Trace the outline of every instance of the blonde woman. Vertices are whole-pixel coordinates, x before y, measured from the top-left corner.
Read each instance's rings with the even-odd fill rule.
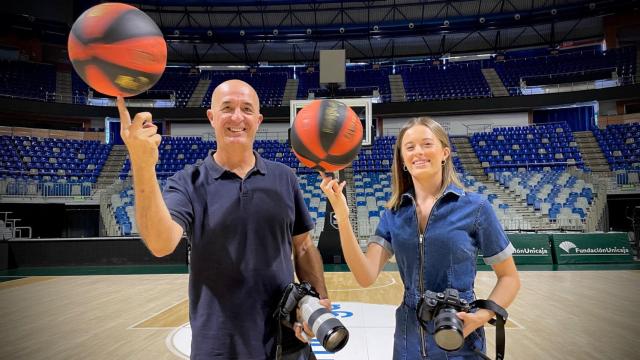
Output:
[[[456,289],[464,299],[470,302],[475,299],[474,288],[477,254],[481,253],[497,275],[497,283],[488,298],[504,308],[512,303],[520,287],[520,280],[512,256],[514,249],[503,230],[489,202],[481,195],[465,191],[456,175],[451,157],[451,149],[447,134],[438,123],[427,117],[411,119],[401,128],[395,145],[392,169],[392,196],[374,234],[370,239],[366,254],[361,251],[349,220],[349,209],[342,191],[346,183],[325,176],[320,186],[333,207],[338,224],[341,244],[345,260],[360,285],[366,287],[373,284],[386,263],[394,254],[404,286],[404,298],[396,313],[393,359],[470,359],[483,358],[486,346],[483,327],[495,314],[484,309],[469,313],[461,312],[456,314],[463,322],[464,345],[459,350],[447,352],[437,346],[433,337],[433,321],[428,322],[426,331],[417,322],[416,308],[421,295],[427,290],[441,292],[448,288]]]

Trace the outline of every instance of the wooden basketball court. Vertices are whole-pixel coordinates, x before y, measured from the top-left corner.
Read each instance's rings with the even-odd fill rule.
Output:
[[[188,322],[187,274],[171,275],[137,275],[28,277],[0,283],[0,359],[179,359],[166,339],[174,330]],[[516,301],[509,309],[511,320],[507,325],[507,360],[568,359],[639,359],[640,342],[640,270],[615,271],[521,271],[522,289]],[[402,286],[398,272],[384,272],[372,287],[365,289],[359,287],[350,273],[328,272],[326,277],[332,301],[398,305],[402,296]],[[493,272],[478,272],[476,287],[478,297],[487,297],[495,281]],[[494,359],[494,330],[487,326],[488,354]],[[372,359],[364,354],[362,360]]]

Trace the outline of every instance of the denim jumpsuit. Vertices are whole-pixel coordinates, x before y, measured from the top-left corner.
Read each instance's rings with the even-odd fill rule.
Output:
[[[386,209],[374,234],[368,242],[380,245],[395,256],[404,287],[404,300],[396,311],[393,360],[481,359],[476,351],[485,352],[485,338],[482,326],[467,337],[462,348],[457,351],[447,352],[437,346],[433,337],[434,323],[430,320],[427,331],[423,331],[417,320],[416,307],[422,293],[427,290],[440,292],[448,288],[458,289],[461,297],[470,302],[475,300],[474,287],[477,254],[481,252],[487,265],[496,264],[510,257],[514,250],[486,197],[473,193],[467,193],[454,185],[449,185],[443,194],[434,205],[425,228],[419,230],[414,191],[410,191],[402,195],[401,204],[397,210]]]

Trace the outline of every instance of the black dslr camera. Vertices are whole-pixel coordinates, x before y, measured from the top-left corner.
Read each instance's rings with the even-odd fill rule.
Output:
[[[319,295],[307,281],[300,284],[292,283],[286,286],[274,316],[280,323],[292,329],[297,317],[296,310],[300,308],[301,318],[296,321],[307,323],[317,338],[325,349],[330,352],[336,352],[342,349],[348,343],[349,333],[345,326],[332,313],[319,303]]]
[[[435,329],[434,338],[437,345],[444,350],[449,351],[454,351],[459,349],[464,345],[463,327],[463,323],[456,315],[457,312],[470,312],[470,305],[465,299],[461,299],[457,290],[449,288],[442,292],[438,292],[426,291],[419,301],[417,311],[418,319],[422,327],[426,329],[426,322],[434,320]]]

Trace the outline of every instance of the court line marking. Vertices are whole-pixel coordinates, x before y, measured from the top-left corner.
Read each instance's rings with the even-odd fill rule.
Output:
[[[127,330],[135,329],[133,330],[146,329],[171,329],[176,328],[172,326],[162,327],[136,327],[139,325],[155,317],[184,302],[189,300],[187,298],[168,306],[157,312],[129,326]],[[392,286],[397,283],[392,275],[386,275],[390,278],[390,282],[376,286],[364,288],[337,289],[327,290],[330,292],[361,291],[379,289],[387,287]]]
[[[170,327],[143,327],[137,328],[135,327],[151,319],[172,308],[177,306],[182,303],[189,300],[186,298],[168,306],[157,312],[147,317],[142,320],[135,323],[127,328],[125,329],[129,330],[150,329],[165,329],[176,328],[172,326]]]
[[[387,283],[388,284],[383,284],[376,286],[372,286],[364,288],[358,288],[338,289],[330,289],[327,291],[331,292],[335,292],[356,291],[365,291],[370,290],[379,289],[391,286],[397,283],[393,276],[389,275],[387,275],[391,278],[391,282]]]
[[[180,326],[175,327],[177,326],[158,327],[148,327],[130,328],[126,328],[129,330],[159,330],[174,329],[178,328],[183,325],[178,325]]]
[[[185,326],[183,323],[183,325],[176,327],[165,339],[165,343],[167,347],[173,354],[182,359],[186,359],[186,360],[190,359],[186,355],[179,351],[178,350],[174,345],[173,340],[177,332]]]

